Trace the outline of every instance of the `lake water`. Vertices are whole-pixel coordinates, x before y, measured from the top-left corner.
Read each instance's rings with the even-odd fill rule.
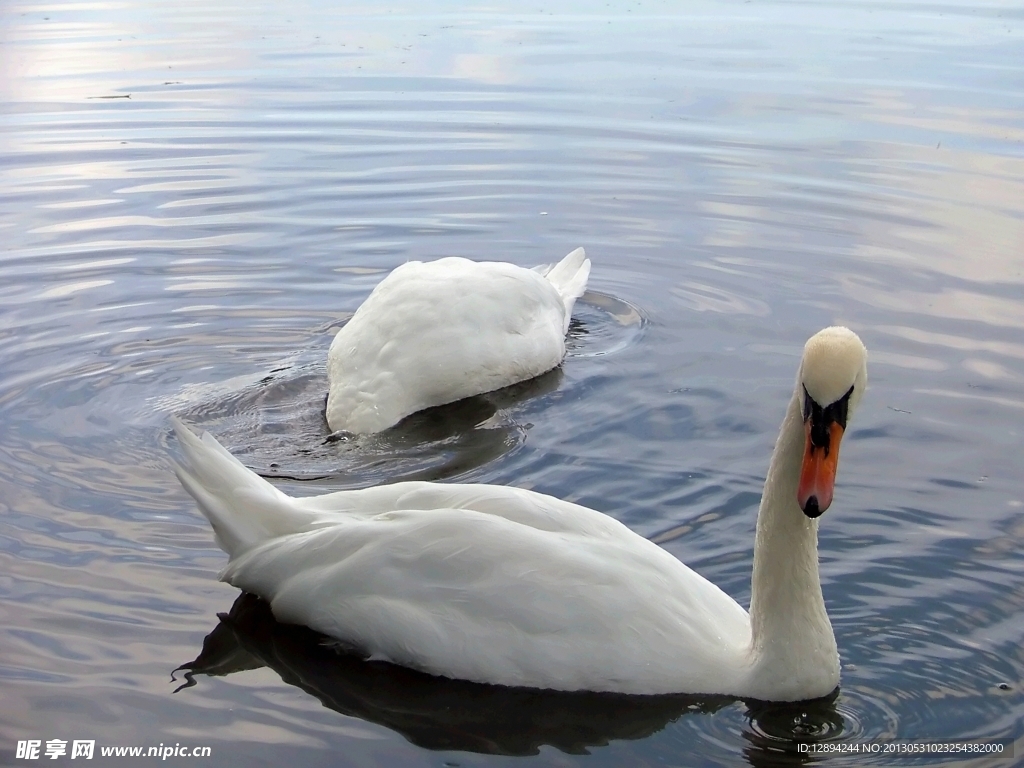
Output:
[[[1017,738],[1023,730],[1024,641],[1024,10],[1018,2],[819,2],[393,3],[91,0],[0,4],[0,765],[18,764],[18,740],[96,740],[95,765],[135,763],[99,755],[100,746],[210,746],[204,765],[503,766],[894,764],[892,755],[801,755],[797,744]],[[746,603],[759,491],[805,338],[833,322],[854,327],[870,349],[870,388],[844,445],[835,501],[820,525],[823,588],[842,656],[842,686],[833,701],[781,706],[720,699],[559,696],[438,681],[337,656],[306,631],[273,623],[263,606],[240,595],[215,577],[226,559],[174,474],[170,413],[211,431],[246,462],[297,495],[413,477],[518,484],[597,507],[651,538]],[[579,303],[563,368],[526,386],[430,413],[381,436],[324,446],[325,355],[332,335],[382,276],[405,260],[457,255],[535,266],[583,245],[594,262],[589,293]],[[196,659],[188,678],[173,669]]]

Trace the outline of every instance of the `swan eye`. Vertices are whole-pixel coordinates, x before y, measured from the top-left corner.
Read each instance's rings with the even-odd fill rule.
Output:
[[[824,448],[827,456],[829,448],[829,428],[833,423],[837,424],[845,430],[847,422],[849,405],[849,399],[854,390],[853,386],[840,398],[824,408],[817,403],[809,394],[804,386],[803,420],[810,423],[810,437],[813,445]]]
[[[854,386],[851,386],[849,390],[838,400],[827,407],[825,410],[826,418],[831,411],[831,420],[839,424],[845,430],[847,423],[849,404],[849,400],[854,390]]]

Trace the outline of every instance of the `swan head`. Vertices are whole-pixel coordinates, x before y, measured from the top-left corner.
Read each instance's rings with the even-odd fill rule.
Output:
[[[849,419],[863,395],[867,381],[867,350],[857,335],[846,327],[832,326],[817,333],[806,342],[798,377],[797,396],[800,400],[805,436],[805,444],[797,493],[797,503],[808,518],[816,518],[826,510],[832,501],[835,477],[838,465],[839,447]]]

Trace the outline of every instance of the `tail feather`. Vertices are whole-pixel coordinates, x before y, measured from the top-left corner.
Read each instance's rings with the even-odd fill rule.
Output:
[[[586,257],[585,251],[582,247],[574,250],[545,272],[545,276],[551,283],[562,298],[565,306],[566,331],[575,301],[585,292],[592,262]]]
[[[175,472],[184,487],[196,501],[200,510],[213,526],[218,545],[233,558],[266,540],[302,530],[309,522],[310,514],[298,509],[293,500],[243,465],[208,433],[198,437],[177,417],[171,416],[172,425],[188,463],[175,466]]]

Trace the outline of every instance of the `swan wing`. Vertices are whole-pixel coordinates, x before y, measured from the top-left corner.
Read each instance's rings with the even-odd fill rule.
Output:
[[[349,515],[344,522],[321,520],[322,527],[268,541],[231,561],[221,578],[269,600],[276,616],[283,621],[304,624],[369,652],[372,656],[449,677],[492,683],[572,690],[613,690],[637,694],[678,691],[727,692],[741,666],[750,631],[746,613],[727,595],[655,545],[617,523],[588,530],[581,518],[555,513],[482,511],[466,508],[395,509],[374,514]]]
[[[334,339],[328,357],[330,384],[327,413],[331,428],[360,432],[379,432],[413,412],[507,386],[531,378],[559,365],[565,353],[566,302],[551,283],[537,272],[501,262],[476,262],[459,258],[446,258],[431,263],[409,262],[399,267],[380,283]]]
[[[408,510],[466,510],[503,519],[509,522],[548,532],[573,533],[593,537],[609,538],[635,535],[619,521],[598,511],[542,493],[514,487],[485,484],[453,484],[419,481],[410,481],[358,490],[341,491],[292,501],[305,515],[302,531],[327,524],[344,523],[354,516],[365,518],[388,512]]]

